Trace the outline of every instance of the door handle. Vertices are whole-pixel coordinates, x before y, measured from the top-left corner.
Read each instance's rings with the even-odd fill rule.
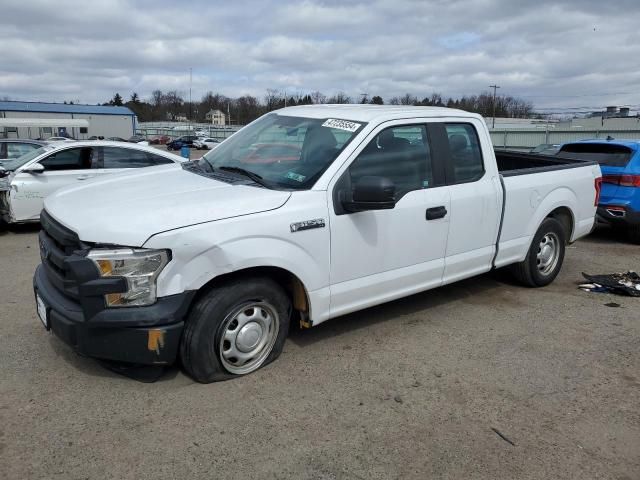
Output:
[[[437,206],[439,207],[434,207],[426,209],[426,221],[433,220],[445,217],[447,213],[445,206]]]
[[[77,180],[85,180],[91,178],[91,176],[87,175],[81,175],[77,177],[76,176]]]

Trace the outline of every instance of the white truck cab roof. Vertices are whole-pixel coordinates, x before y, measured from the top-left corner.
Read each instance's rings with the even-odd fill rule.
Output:
[[[422,118],[437,117],[461,117],[483,119],[480,115],[461,110],[442,107],[410,106],[398,105],[330,104],[306,105],[283,108],[274,112],[280,115],[287,115],[311,118],[333,118],[364,122],[368,123],[373,121],[390,120],[418,117]]]

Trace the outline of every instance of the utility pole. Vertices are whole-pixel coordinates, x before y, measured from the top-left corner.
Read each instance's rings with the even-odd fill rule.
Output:
[[[496,99],[496,90],[501,87],[496,85],[491,85],[490,88],[493,88],[494,92],[493,93],[493,104],[492,108],[493,112],[492,127],[492,129],[495,128],[495,119]]]
[[[368,99],[368,93],[361,93],[360,95],[362,96],[361,103],[362,104],[366,104]]]
[[[192,119],[192,67],[190,67],[190,76],[189,97],[189,127],[191,127]],[[188,129],[191,130],[191,128]]]

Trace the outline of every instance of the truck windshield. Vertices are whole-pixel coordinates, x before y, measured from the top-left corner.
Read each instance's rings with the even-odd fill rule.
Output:
[[[625,146],[613,144],[587,143],[576,143],[574,144],[567,144],[562,147],[557,155],[558,157],[571,159],[595,161],[602,166],[625,167],[628,163],[633,154],[633,150]]]
[[[341,119],[320,119],[286,116],[273,113],[264,116],[238,132],[202,158],[215,170],[239,173],[246,172],[261,179],[260,183],[268,187],[278,189],[309,189],[365,124]]]

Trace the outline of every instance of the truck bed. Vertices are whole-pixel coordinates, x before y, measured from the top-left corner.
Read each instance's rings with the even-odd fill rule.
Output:
[[[558,170],[576,168],[596,164],[596,162],[571,159],[535,154],[507,150],[495,149],[495,153],[498,169],[501,175],[505,177],[510,176],[523,175]]]
[[[493,265],[498,267],[522,261],[528,249],[534,234],[546,215],[560,207],[566,207],[571,213],[571,228],[569,232],[570,242],[588,233],[593,226],[593,202],[588,200],[595,198],[595,188],[594,179],[601,175],[597,163],[593,162],[495,149],[495,154],[503,188],[503,215],[499,230],[498,251]]]

